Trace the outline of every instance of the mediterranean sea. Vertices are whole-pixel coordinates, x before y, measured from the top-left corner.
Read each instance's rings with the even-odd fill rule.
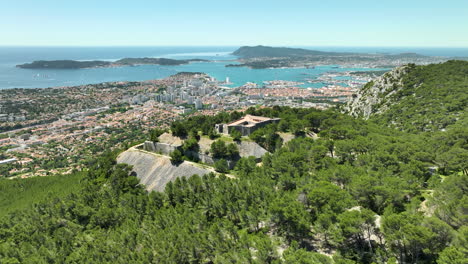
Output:
[[[336,65],[319,66],[314,69],[253,69],[242,67],[225,67],[226,64],[232,64],[236,57],[230,54],[239,47],[215,47],[210,47],[0,47],[0,89],[21,88],[39,88],[80,85],[116,81],[140,81],[164,78],[179,72],[204,72],[219,80],[225,80],[228,76],[232,87],[243,85],[247,82],[252,82],[262,85],[264,81],[274,80],[303,81],[316,78],[322,73],[334,71],[370,70],[366,68],[343,68]],[[80,69],[23,69],[14,67],[19,64],[27,63],[37,60],[116,60],[127,57],[160,57],[178,59],[203,58],[214,62],[199,62],[176,66],[143,65],[132,67],[98,68]],[[391,53],[414,52],[425,55],[438,56],[468,56],[468,48],[415,48],[329,47],[303,47],[306,48],[327,51],[339,51],[377,53]],[[321,87],[321,83],[307,83],[302,87]]]

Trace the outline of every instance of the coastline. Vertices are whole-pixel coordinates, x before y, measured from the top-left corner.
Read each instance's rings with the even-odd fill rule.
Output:
[[[272,67],[254,70],[246,67],[225,67],[226,64],[234,63],[240,59],[230,55],[236,47],[85,47],[8,47],[0,47],[0,89],[26,88],[31,89],[37,88],[60,87],[123,81],[142,81],[164,78],[182,71],[201,71],[221,80],[229,77],[232,83],[231,87],[237,87],[249,82],[260,84],[264,81],[275,80],[304,81],[303,73],[307,73],[307,78],[315,78],[324,72],[332,70],[327,67],[328,63],[317,63],[314,70],[306,67]],[[111,58],[140,57],[156,58],[164,56],[175,59],[189,59],[197,57],[211,61],[208,63],[202,63],[194,62],[182,65],[172,66],[139,64],[134,67],[128,67],[117,65],[102,67],[93,67],[69,70],[45,69],[21,69],[14,66],[25,62],[25,57],[30,61],[43,59],[52,60],[68,58],[78,61],[100,60],[105,61],[116,60]],[[340,64],[341,68],[335,70],[342,71],[365,71],[371,68],[376,69],[375,65]],[[374,48],[364,49],[360,52],[375,52]],[[432,55],[445,55],[436,52]],[[394,52],[400,52],[403,50],[399,49]],[[407,52],[415,49],[408,49]]]
[[[162,58],[126,58],[120,59],[116,61],[104,61],[94,60],[90,61],[76,60],[40,60],[34,61],[30,63],[19,64],[14,67],[24,69],[40,70],[44,69],[59,70],[68,70],[100,68],[125,67],[133,67],[143,65],[177,66],[187,64],[194,62],[210,62],[209,60],[199,59],[198,58],[192,59],[187,59],[181,60]]]

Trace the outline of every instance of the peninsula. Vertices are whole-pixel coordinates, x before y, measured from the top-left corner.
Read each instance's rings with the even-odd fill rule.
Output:
[[[414,53],[389,54],[383,53],[361,53],[339,52],[328,52],[298,48],[259,46],[242,46],[231,54],[239,57],[239,63],[226,65],[226,67],[249,67],[255,69],[275,68],[308,67],[313,67],[319,65],[332,65],[353,66],[357,65],[369,67],[380,67],[384,68],[400,66],[409,63],[424,64],[439,63],[444,62],[450,59],[446,57],[439,57],[427,56]],[[461,58],[465,60],[468,58]]]
[[[238,56],[242,58],[248,58],[271,57],[292,57],[315,56],[343,56],[357,54],[355,53],[350,53],[326,52],[299,48],[277,47],[273,47],[258,45],[260,46],[245,46],[241,47],[231,54]]]
[[[192,62],[208,62],[208,60],[198,59],[179,60],[175,59],[161,58],[150,58],[147,57],[143,58],[125,58],[115,61],[103,61],[99,60],[89,61],[63,60],[45,60],[33,61],[32,63],[28,63],[17,65],[15,66],[19,68],[30,69],[78,69],[85,68],[108,67],[120,67],[125,66],[148,65],[158,65],[173,66],[191,63]]]

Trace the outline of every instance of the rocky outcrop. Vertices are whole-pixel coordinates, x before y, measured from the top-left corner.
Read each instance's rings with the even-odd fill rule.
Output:
[[[163,191],[167,183],[181,177],[189,177],[195,174],[201,176],[213,172],[212,168],[201,166],[203,165],[185,161],[177,165],[173,165],[169,157],[147,152],[132,148],[120,154],[117,159],[117,163],[124,163],[133,166],[133,170],[138,178],[140,179],[140,183],[145,185],[148,191],[154,190],[155,191]]]
[[[409,68],[407,65],[393,69],[392,71],[386,73],[380,77],[368,83],[356,94],[353,97],[344,108],[344,111],[349,114],[356,117],[361,117],[368,119],[371,115],[385,112],[393,102],[392,95],[399,91],[403,87],[402,77],[408,72]]]

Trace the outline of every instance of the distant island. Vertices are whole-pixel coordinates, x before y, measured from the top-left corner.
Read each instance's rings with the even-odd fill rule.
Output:
[[[414,53],[389,54],[375,53],[329,52],[297,48],[260,46],[242,46],[231,54],[238,56],[240,64],[227,64],[226,67],[247,67],[255,69],[303,67],[305,68],[312,67],[319,65],[335,65],[376,67],[385,68],[398,66],[410,63],[425,64],[445,62],[451,58],[426,56]]]
[[[125,58],[115,61],[99,61],[101,60],[87,61],[63,60],[51,60],[49,61],[45,60],[33,61],[32,63],[28,63],[17,65],[15,66],[19,68],[30,69],[78,69],[85,68],[108,67],[133,66],[138,65],[158,65],[173,66],[187,64],[191,62],[208,62],[208,60],[198,59],[178,60],[174,59],[160,58],[146,58]]]

